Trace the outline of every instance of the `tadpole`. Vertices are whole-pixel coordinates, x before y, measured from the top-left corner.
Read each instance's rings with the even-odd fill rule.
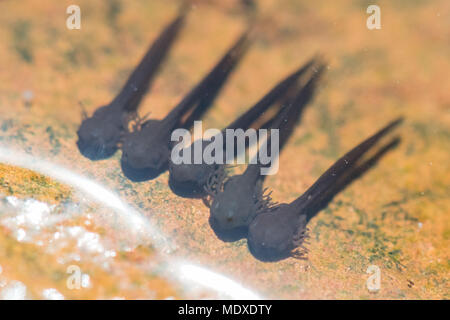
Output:
[[[288,257],[305,258],[307,251],[305,241],[308,237],[307,223],[339,192],[347,185],[375,164],[384,154],[398,143],[399,139],[395,138],[383,146],[368,160],[358,163],[367,152],[384,136],[402,122],[402,117],[393,121],[373,135],[362,142],[338,160],[302,195],[290,203],[276,204],[258,213],[250,224],[248,232],[248,246],[252,254],[257,258],[263,261],[277,261]]]
[[[249,31],[246,31],[214,67],[181,101],[178,105],[174,107],[166,117],[161,120],[152,119],[139,121],[132,130],[127,131],[124,136],[122,147],[122,155],[121,162],[122,170],[126,177],[133,181],[143,181],[155,178],[161,173],[167,169],[170,156],[170,151],[172,147],[171,136],[172,132],[178,128],[189,129],[193,124],[194,120],[199,120],[212,104],[231,73],[247,50],[249,43]]]
[[[245,237],[249,225],[258,213],[262,211],[269,210],[272,206],[270,193],[266,193],[262,186],[266,176],[262,174],[261,168],[268,165],[259,161],[255,164],[249,164],[243,174],[235,175],[228,178],[222,185],[215,188],[216,192],[213,196],[210,208],[210,224],[218,237],[225,241],[234,241],[239,239]],[[270,129],[279,129],[279,139],[278,146],[280,152],[300,121],[305,108],[311,101],[319,81],[323,73],[325,66],[320,64],[304,86],[297,90],[296,94],[287,101],[285,107],[273,121]],[[273,144],[271,136],[268,136],[268,143]],[[272,150],[268,146],[266,150]]]
[[[305,74],[316,62],[317,58],[315,57],[303,65],[278,83],[252,107],[222,130],[220,134],[223,142],[223,151],[224,159],[222,163],[214,163],[210,164],[203,162],[198,164],[194,163],[194,154],[190,149],[191,155],[191,159],[190,163],[185,163],[175,164],[170,158],[169,163],[169,186],[174,193],[180,196],[198,198],[203,197],[207,195],[205,188],[211,176],[220,174],[223,170],[225,161],[226,147],[225,138],[227,129],[241,129],[244,131],[251,127],[251,125],[262,119],[265,112],[272,106],[279,101],[291,91],[301,76]],[[214,136],[209,140],[197,140],[187,147],[192,149],[195,144],[200,144],[202,155],[204,150],[218,138]],[[182,149],[179,155],[183,155],[186,149]],[[263,125],[258,128],[263,128]]]
[[[129,123],[130,119],[134,117],[143,96],[148,90],[153,79],[162,64],[181,29],[187,12],[183,7],[179,14],[162,32],[149,48],[147,52],[138,65],[129,77],[119,94],[107,105],[99,107],[89,118],[84,110],[83,113],[83,120],[77,132],[78,137],[77,144],[80,153],[91,160],[99,160],[111,157],[117,150],[122,136]]]

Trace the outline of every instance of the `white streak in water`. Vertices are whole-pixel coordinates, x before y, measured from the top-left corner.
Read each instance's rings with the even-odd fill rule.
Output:
[[[42,295],[44,299],[51,300],[64,300],[64,296],[57,290],[53,288],[48,288],[50,289],[45,289],[42,291]]]
[[[176,271],[175,274],[184,282],[190,282],[215,291],[221,295],[224,295],[232,299],[241,300],[258,300],[262,298],[256,294],[235,281],[227,277],[212,271],[206,268],[189,263],[183,262],[179,262],[175,264]]]
[[[121,216],[120,222],[128,225],[121,225],[120,228],[128,227],[131,234],[136,236],[139,239],[145,242],[150,240],[159,250],[167,251],[171,251],[171,244],[161,233],[155,226],[151,225],[149,221],[133,208],[125,203],[115,194],[101,185],[81,175],[55,164],[24,153],[2,147],[0,147],[0,162],[2,162],[32,170],[48,176],[81,190],[94,200],[112,209]]]
[[[126,224],[119,227],[124,231],[123,227],[129,228],[128,232],[132,235],[137,235],[139,240],[148,240],[159,249],[166,253],[171,251],[173,245],[162,233],[137,211],[125,203],[115,194],[101,185],[81,175],[53,163],[24,153],[0,146],[0,162],[6,163],[38,172],[82,191],[88,195],[94,200],[112,209],[119,214],[120,222]],[[170,260],[169,264],[173,272],[172,276],[178,277],[185,284],[195,284],[214,291],[220,295],[224,295],[233,299],[262,299],[257,294],[244,287],[232,279],[203,267],[186,262]],[[1,292],[3,298],[26,299],[26,286],[20,282],[14,281],[12,287],[4,288]],[[58,293],[51,291],[46,291],[42,294],[51,297],[58,297]],[[90,286],[90,278],[84,279],[85,285]],[[86,241],[91,241],[93,237],[89,237]],[[32,215],[26,218],[35,219]]]
[[[26,300],[27,288],[22,282],[18,281],[10,281],[0,292],[0,299],[3,300]]]

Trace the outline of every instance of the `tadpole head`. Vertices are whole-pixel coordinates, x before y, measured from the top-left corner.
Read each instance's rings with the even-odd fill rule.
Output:
[[[247,227],[256,210],[255,202],[253,196],[253,190],[239,181],[241,176],[234,176],[225,184],[223,192],[218,193],[214,198],[210,207],[211,219],[214,228],[222,230],[231,230],[237,228]]]
[[[208,178],[214,171],[216,165],[200,164],[175,164],[171,161],[169,161],[169,187],[178,196],[190,198],[200,198],[206,196],[205,188]]]
[[[151,139],[155,137],[148,137],[144,131],[136,131],[126,134],[122,146],[122,162],[127,164],[129,167],[137,169],[149,169],[158,170],[167,165],[169,153],[169,147],[167,142],[156,139]]]
[[[285,205],[281,205],[273,211],[268,211],[258,214],[250,224],[248,232],[248,245],[251,252],[256,258],[265,261],[277,261],[294,255],[294,252],[297,248],[302,247],[304,241],[306,228],[306,219],[304,215],[300,215],[292,211],[292,207]]]
[[[182,184],[189,184],[201,186],[205,185],[209,176],[214,173],[215,168],[215,164],[204,164],[206,163],[199,164],[187,163],[175,164],[170,160],[169,166],[170,178],[175,182]]]
[[[77,132],[78,138],[77,145],[81,154],[91,160],[98,160],[105,159],[113,155],[117,150],[117,146],[120,140],[121,130],[120,126],[118,127],[117,123],[112,122],[105,119],[94,116],[93,117],[85,118],[82,122]]]
[[[210,177],[214,176],[219,165],[214,163],[207,163],[202,161],[201,163],[195,163],[195,156],[193,150],[195,150],[195,144],[203,142],[202,151],[206,145],[207,146],[206,142],[202,140],[201,141],[197,140],[192,145],[180,150],[178,156],[182,159],[169,159],[169,185],[172,191],[176,194],[183,197],[194,197],[196,198],[205,196],[206,194],[205,188],[210,180]]]

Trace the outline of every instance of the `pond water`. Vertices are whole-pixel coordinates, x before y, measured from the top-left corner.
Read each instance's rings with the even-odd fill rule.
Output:
[[[133,182],[125,178],[120,167],[120,150],[107,160],[91,161],[78,153],[76,133],[82,119],[82,108],[89,114],[112,99],[162,27],[172,20],[178,9],[174,1],[78,1],[82,15],[81,30],[66,29],[68,1],[38,0],[16,1],[0,0],[0,91],[0,298],[49,299],[153,299],[202,298],[369,299],[448,299],[450,266],[450,202],[448,182],[450,178],[450,96],[449,0],[381,2],[381,29],[367,29],[367,1],[333,1],[264,0],[258,1],[257,38],[204,119],[203,128],[223,128],[266,93],[274,84],[319,52],[329,64],[313,101],[306,109],[300,123],[280,155],[278,172],[264,181],[276,202],[289,202],[301,195],[339,157],[398,115],[406,120],[396,131],[402,142],[342,192],[309,222],[310,235],[307,260],[289,258],[274,263],[260,262],[250,254],[245,239],[227,243],[218,238],[209,225],[209,210],[200,199],[179,198],[169,190],[167,171],[151,181]],[[248,18],[239,0],[198,0],[189,14],[186,25],[140,107],[139,114],[161,119],[195,85],[247,26]],[[368,291],[367,281],[375,267],[381,271],[381,289]]]

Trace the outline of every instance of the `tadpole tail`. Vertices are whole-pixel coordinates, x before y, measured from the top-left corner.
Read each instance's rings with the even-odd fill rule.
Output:
[[[182,124],[186,127],[187,122],[194,122],[196,116],[196,112],[202,114],[205,110],[205,108],[210,106],[231,72],[236,66],[246,51],[249,45],[249,34],[250,30],[247,30],[229,50],[208,74],[201,80],[163,120],[165,123],[165,127],[172,129],[177,124]],[[194,116],[189,118],[185,121],[181,123],[181,118],[189,111],[193,112]],[[194,105],[199,107],[197,109],[193,109]]]
[[[317,57],[313,57],[313,58],[299,68],[297,70],[281,81],[274,87],[270,91],[252,107],[237,119],[226,127],[226,129],[234,129],[241,128],[244,130],[248,129],[251,124],[264,112],[276,102],[280,100],[294,85],[298,80],[312,65],[316,63]]]
[[[322,208],[326,207],[333,198],[336,195],[344,189],[356,179],[360,177],[368,170],[377,164],[380,159],[388,152],[396,147],[401,141],[399,137],[395,137],[381,147],[380,147],[376,153],[359,165],[351,170],[339,180],[328,190],[323,194],[316,198],[314,202],[310,203],[306,211],[308,221],[316,215]]]
[[[402,122],[404,118],[398,118],[358,145],[334,163],[310,188],[301,196],[292,203],[295,206],[300,209],[306,207],[311,203],[316,202],[322,195],[326,193],[341,179],[353,170],[358,160],[374,146],[379,140]]]
[[[303,111],[313,97],[319,81],[325,69],[326,65],[324,64],[320,64],[303,87],[297,89],[296,94],[290,94],[284,99],[286,100],[281,110],[260,128],[279,129],[278,152],[281,152],[286,143],[292,134],[297,124],[300,122]],[[258,163],[249,165],[244,173],[248,176],[257,179],[260,174],[260,168],[267,166],[271,164],[262,164],[258,156]],[[270,134],[267,136],[266,149],[266,153],[270,156],[272,140]],[[257,154],[261,155],[261,148]],[[264,179],[265,175],[260,177]]]
[[[130,76],[119,94],[115,98],[112,103],[117,105],[128,111],[136,111],[137,108],[144,94],[148,91],[150,84],[157,73],[160,67],[167,56],[169,51],[183,26],[188,10],[186,6],[183,6],[180,11],[179,15],[164,29],[150,47],[145,55]]]
[[[309,105],[313,98],[317,88],[326,68],[326,64],[320,64],[314,69],[313,73],[305,85],[292,94],[287,97],[285,102],[286,110],[282,110],[274,117],[261,127],[264,128],[279,128],[279,150],[281,151],[292,134],[295,128],[301,120],[305,108]]]
[[[245,53],[248,46],[237,52],[234,56],[234,60],[229,62],[228,66],[223,69],[222,72],[217,75],[213,82],[209,85],[200,101],[191,113],[187,119],[180,123],[180,126],[184,128],[190,128],[193,124],[195,120],[201,119],[206,112],[212,105],[222,90],[230,75],[235,69],[240,61],[242,57]]]

